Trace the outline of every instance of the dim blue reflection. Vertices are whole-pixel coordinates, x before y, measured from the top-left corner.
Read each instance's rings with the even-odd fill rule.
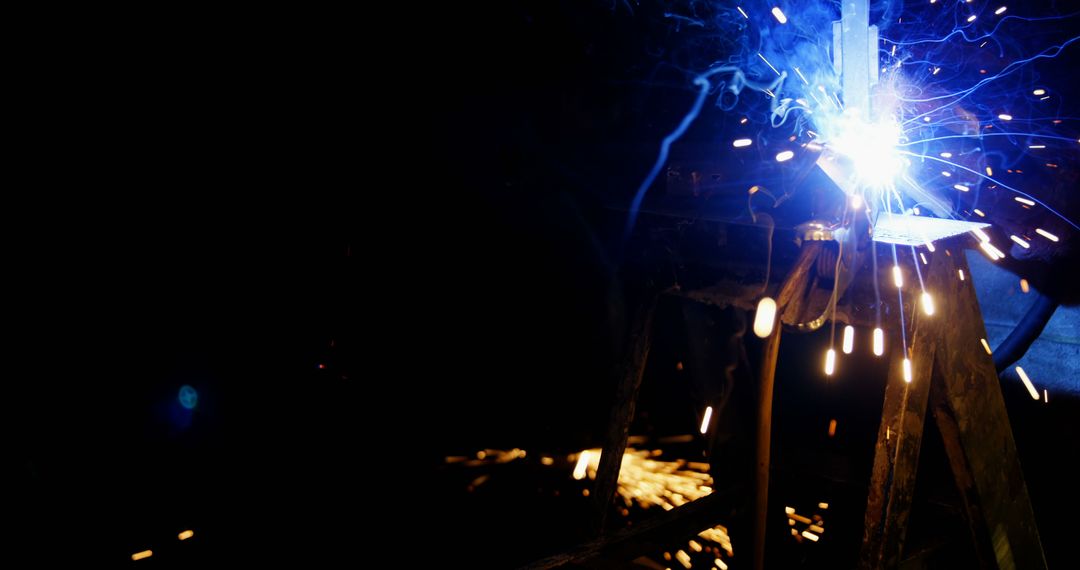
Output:
[[[196,407],[198,400],[198,393],[191,385],[185,385],[180,388],[178,399],[181,405],[186,409],[190,410]]]

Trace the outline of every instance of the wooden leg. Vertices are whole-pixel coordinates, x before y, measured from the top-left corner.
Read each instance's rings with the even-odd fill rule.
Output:
[[[942,376],[942,406],[948,408],[942,431],[961,493],[972,504],[968,508],[974,533],[988,535],[996,568],[1045,569],[1046,564],[997,375],[990,355],[981,348],[979,338],[987,338],[971,280],[961,281],[955,277],[959,268],[970,276],[962,251],[956,250],[951,257],[953,278],[947,281],[940,296],[945,315],[955,315],[949,322],[949,333],[939,338],[940,369],[945,372]]]
[[[982,523],[984,516],[981,512],[974,485],[974,477],[964,451],[960,438],[958,425],[945,396],[942,386],[935,384],[931,389],[931,409],[943,441],[944,448],[962,501],[972,538],[981,568],[995,568],[992,544],[988,533]]]
[[[651,335],[652,323],[659,295],[648,292],[646,299],[638,309],[632,323],[626,351],[618,372],[618,384],[595,482],[593,512],[593,530],[596,535],[601,534],[615,493],[622,460],[628,441],[629,431],[634,415],[639,390],[651,347]]]
[[[893,357],[890,366],[870,483],[864,522],[864,534],[859,566],[865,569],[894,568],[898,565],[915,485],[921,443],[938,337],[943,315],[924,317],[915,312],[908,355],[901,354],[899,330],[892,330]],[[928,291],[942,282],[949,263],[936,257],[927,280]],[[912,380],[909,384],[904,378],[902,360],[906,356],[912,360]]]
[[[860,557],[860,568],[895,568],[898,563],[914,490],[934,355],[931,343],[925,342],[912,344],[913,353],[919,355],[913,360],[912,383],[904,381],[902,370],[902,357],[892,359],[879,430],[864,522],[864,533],[862,551]]]

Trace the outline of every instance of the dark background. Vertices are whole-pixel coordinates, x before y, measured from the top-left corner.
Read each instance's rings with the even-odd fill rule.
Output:
[[[605,207],[637,186],[662,138],[691,101],[683,73],[661,63],[679,38],[655,25],[661,6],[526,2],[490,6],[448,5],[405,14],[371,10],[351,19],[334,14],[123,14],[47,57],[49,82],[31,88],[41,122],[23,148],[34,172],[33,197],[13,203],[7,215],[22,228],[12,236],[15,324],[9,400],[17,559],[127,562],[132,552],[154,548],[152,563],[268,560],[361,560],[385,555],[381,544],[402,542],[447,560],[497,567],[524,562],[578,536],[565,517],[581,516],[575,505],[547,508],[542,498],[515,503],[520,487],[475,504],[439,469],[443,457],[489,447],[566,454],[599,444],[612,386],[611,372],[635,286],[620,275],[622,214]],[[1063,413],[1031,422],[1033,435],[1019,443],[1036,507],[1070,504],[1057,459],[1075,456],[1061,430],[1076,429]],[[200,403],[190,415],[177,406],[177,391],[185,383],[198,389]],[[1048,553],[1069,561],[1062,531],[1043,530]],[[670,395],[653,395],[656,414],[674,399],[691,409],[677,384]],[[696,141],[712,145],[710,131],[723,117],[702,117]],[[673,432],[693,430],[693,417],[671,413]],[[195,539],[179,544],[174,535],[194,528]]]

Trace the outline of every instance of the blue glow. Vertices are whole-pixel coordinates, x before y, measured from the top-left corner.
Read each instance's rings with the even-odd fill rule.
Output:
[[[864,121],[846,113],[835,122],[835,133],[829,145],[834,150],[850,158],[854,166],[858,182],[871,188],[880,189],[890,186],[902,172],[904,162],[897,149],[900,142],[901,128],[894,122],[889,120],[874,122]]]
[[[1059,162],[1077,166],[1080,125],[1064,105],[1072,104],[1056,76],[1070,73],[1051,62],[1080,39],[1075,33],[1080,12],[1059,12],[1053,2],[1026,3],[1016,6],[991,6],[976,12],[968,2],[905,2],[890,0],[870,2],[869,24],[877,28],[861,58],[870,57],[869,92],[845,93],[841,70],[851,69],[850,53],[835,59],[840,44],[841,3],[829,0],[787,0],[777,16],[775,2],[745,0],[737,5],[696,0],[664,14],[697,57],[696,66],[680,62],[695,96],[685,116],[662,142],[656,160],[634,195],[623,236],[630,234],[646,193],[662,171],[672,147],[712,102],[721,111],[748,118],[750,123],[731,138],[753,140],[765,158],[787,149],[795,151],[791,161],[762,160],[761,170],[792,168],[824,149],[847,158],[857,190],[873,208],[903,212],[917,207],[941,218],[968,218],[983,210],[1000,220],[1017,212],[992,206],[1019,195],[1058,220],[1057,228],[1080,230],[1080,225],[1057,210],[1060,205],[1047,195]],[[1041,168],[1035,176],[1023,169],[1026,160]],[[1023,229],[1034,236],[1035,227]]]
[[[179,391],[178,400],[182,407],[189,410],[194,409],[198,402],[198,393],[191,385],[183,385]]]

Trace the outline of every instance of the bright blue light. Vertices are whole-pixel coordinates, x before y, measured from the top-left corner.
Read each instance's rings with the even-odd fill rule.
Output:
[[[1055,7],[1040,15],[1004,15],[1006,6],[991,6],[986,12],[970,13],[967,3],[848,0],[789,0],[727,7],[721,2],[687,2],[688,14],[666,12],[675,33],[686,39],[685,52],[701,56],[678,62],[677,68],[695,70],[687,83],[689,110],[662,141],[657,157],[631,201],[623,237],[629,238],[646,193],[661,174],[671,149],[703,111],[715,109],[740,117],[739,126],[730,130],[732,148],[744,148],[750,140],[762,159],[778,155],[786,160],[762,160],[760,171],[747,171],[748,182],[775,175],[788,160],[795,169],[814,156],[836,184],[871,207],[906,211],[917,206],[939,218],[959,218],[980,210],[987,199],[983,189],[1006,193],[1080,231],[1080,224],[1040,199],[1036,188],[1053,180],[1005,176],[1024,172],[1014,167],[1028,158],[1055,170],[1067,156],[1071,162],[1080,137],[1069,124],[1068,94],[1040,79],[1061,75],[1049,63],[1080,40],[1072,21],[1079,13],[1063,13]],[[714,8],[707,18],[698,9],[706,4]]]
[[[900,127],[892,121],[866,122],[845,114],[837,121],[836,136],[829,144],[830,148],[850,158],[859,182],[873,188],[882,189],[892,184],[903,168],[903,160],[897,150],[901,133]]]
[[[185,408],[190,410],[196,407],[198,400],[198,395],[196,390],[190,385],[185,385],[180,388],[178,399],[181,405]]]

